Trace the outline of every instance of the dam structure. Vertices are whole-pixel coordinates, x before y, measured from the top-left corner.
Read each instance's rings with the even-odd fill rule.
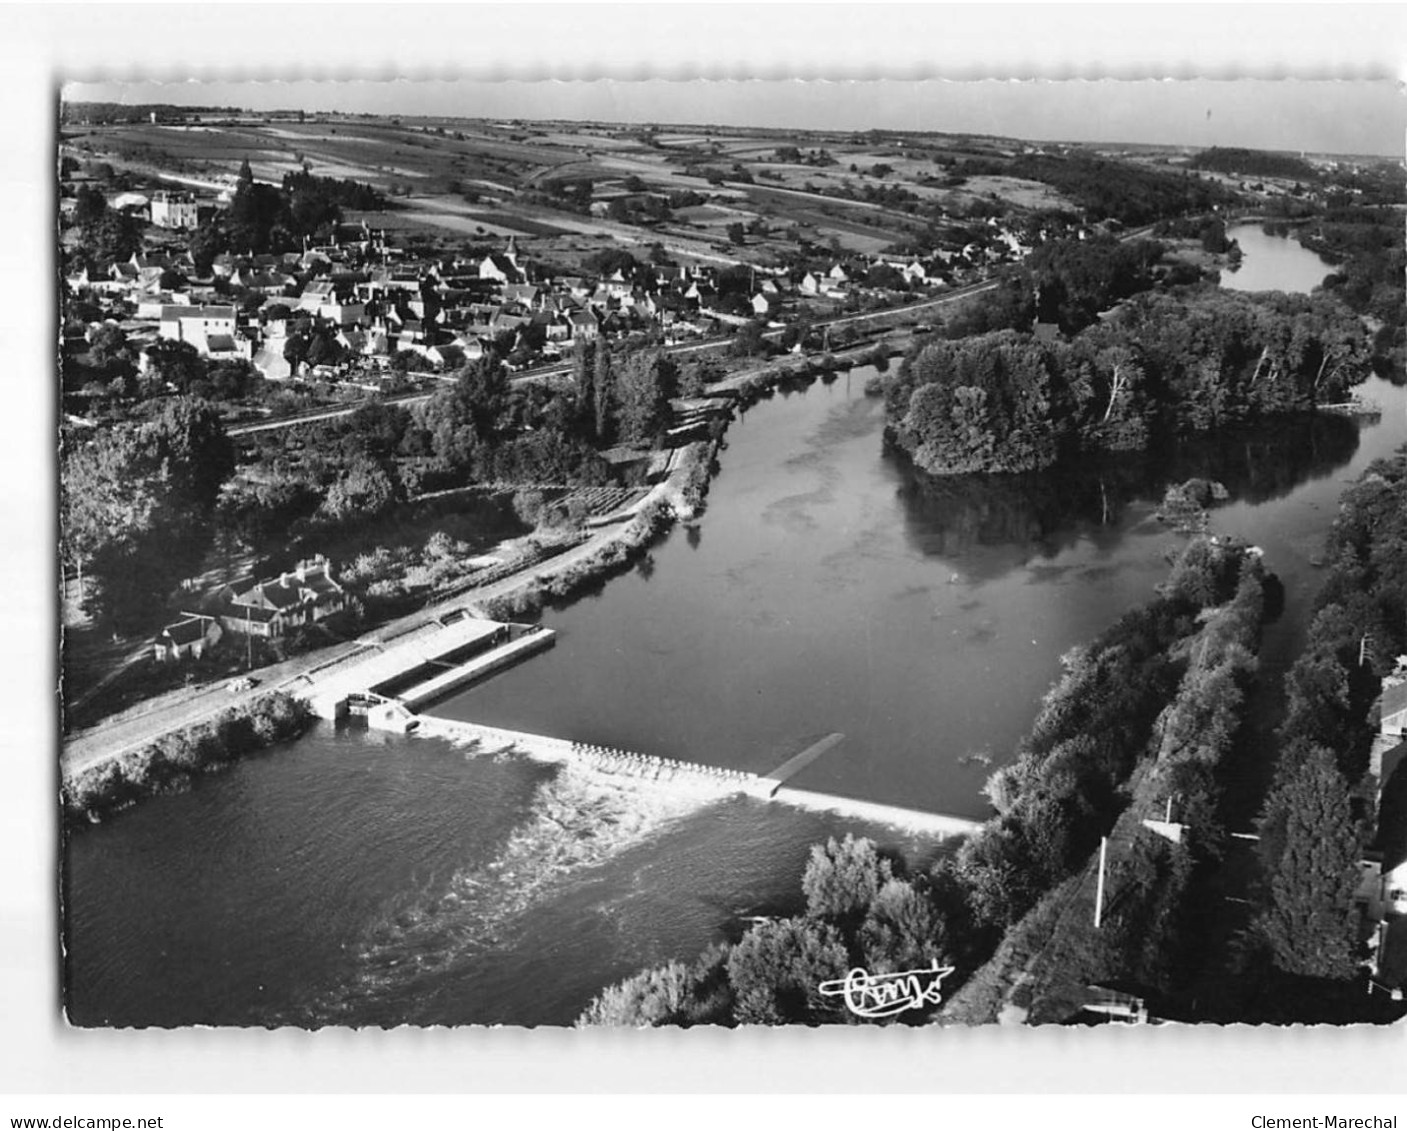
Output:
[[[421,713],[422,708],[458,689],[497,672],[553,645],[554,633],[541,626],[489,621],[458,609],[389,640],[359,640],[359,648],[303,675],[291,689],[307,698],[317,716],[333,722],[357,715],[372,729],[444,737],[488,752],[516,754],[542,761],[570,764],[578,770],[646,787],[682,792],[704,799],[721,799],[736,795],[854,818],[942,838],[972,834],[981,823],[960,817],[791,788],[785,782],[845,739],[838,732],[828,735],[764,774],[685,761]]]
[[[786,787],[784,781],[844,738],[836,733],[766,774],[707,765],[429,715],[416,715],[415,733],[469,742],[485,752],[513,754],[550,762],[565,763],[594,774],[709,799],[741,795],[762,801],[862,820],[940,838],[972,835],[982,823],[968,818]]]
[[[468,684],[488,676],[553,645],[554,633],[540,626],[495,622],[457,611],[428,622],[390,640],[359,640],[359,648],[305,674],[290,689],[307,698],[316,716],[335,722],[352,714],[364,715],[375,729],[412,730],[415,709]]]

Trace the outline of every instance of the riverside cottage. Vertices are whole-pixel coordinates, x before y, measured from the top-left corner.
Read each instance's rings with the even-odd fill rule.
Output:
[[[208,648],[212,647],[221,639],[222,633],[220,622],[214,617],[193,613],[163,629],[154,642],[154,657],[157,662],[178,662],[188,658],[199,660]]]
[[[246,591],[233,593],[220,619],[226,631],[272,639],[281,636],[290,629],[323,620],[346,608],[346,592],[333,576],[331,565],[323,555],[299,562],[295,569],[256,583]]]

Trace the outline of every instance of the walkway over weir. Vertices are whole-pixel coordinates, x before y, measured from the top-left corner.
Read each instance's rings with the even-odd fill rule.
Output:
[[[413,722],[415,732],[475,742],[488,749],[511,751],[540,760],[573,764],[598,773],[627,777],[653,786],[717,799],[740,794],[814,811],[825,812],[939,837],[968,836],[980,829],[982,823],[966,818],[784,787],[782,782],[844,737],[833,734],[767,775],[658,757],[429,715],[412,716],[401,704],[394,704],[399,717],[394,729],[406,729],[404,723]]]

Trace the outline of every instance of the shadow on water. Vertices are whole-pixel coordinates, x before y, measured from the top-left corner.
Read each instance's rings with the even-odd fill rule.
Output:
[[[1198,476],[1222,483],[1233,502],[1259,504],[1283,497],[1307,481],[1331,474],[1351,461],[1359,444],[1358,425],[1350,418],[1327,414],[1281,421],[1274,425],[1166,442],[1139,453],[1114,454],[1033,474],[1011,475],[932,476],[914,466],[905,453],[886,438],[885,457],[898,473],[906,540],[923,555],[950,558],[981,549],[1016,547],[1024,559],[1051,558],[1084,539],[1103,551],[1112,550],[1130,530],[1129,511],[1134,505],[1157,506],[1168,487]],[[987,568],[1003,572],[1014,564],[1010,556],[986,556]]]

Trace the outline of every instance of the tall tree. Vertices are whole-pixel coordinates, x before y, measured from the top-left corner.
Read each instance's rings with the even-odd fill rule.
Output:
[[[180,398],[163,404],[160,414],[142,429],[142,438],[149,446],[152,458],[160,464],[179,503],[206,517],[212,512],[224,484],[233,472],[235,465],[234,447],[225,430],[217,410],[209,403],[192,398]]]
[[[1265,943],[1274,966],[1289,974],[1336,979],[1349,979],[1356,970],[1352,904],[1363,846],[1352,818],[1347,783],[1336,767],[1334,753],[1323,747],[1311,746],[1285,770],[1268,798],[1260,824],[1262,855],[1269,877],[1266,905],[1254,923],[1254,932]]]
[[[637,351],[627,359],[616,382],[616,393],[620,438],[628,443],[652,441],[662,434],[670,419],[670,400],[677,390],[677,370],[672,360],[660,350]]]
[[[592,403],[595,438],[598,444],[606,443],[610,433],[611,415],[614,398],[614,374],[610,348],[604,340],[598,340],[595,346],[595,355],[593,360]]]
[[[103,192],[83,183],[79,188],[76,195],[76,202],[73,216],[75,223],[82,227],[86,227],[99,221],[107,211],[107,202]]]
[[[584,342],[578,342],[574,350],[573,359],[573,389],[577,413],[589,438],[595,438],[594,380],[595,376],[593,349]]]

